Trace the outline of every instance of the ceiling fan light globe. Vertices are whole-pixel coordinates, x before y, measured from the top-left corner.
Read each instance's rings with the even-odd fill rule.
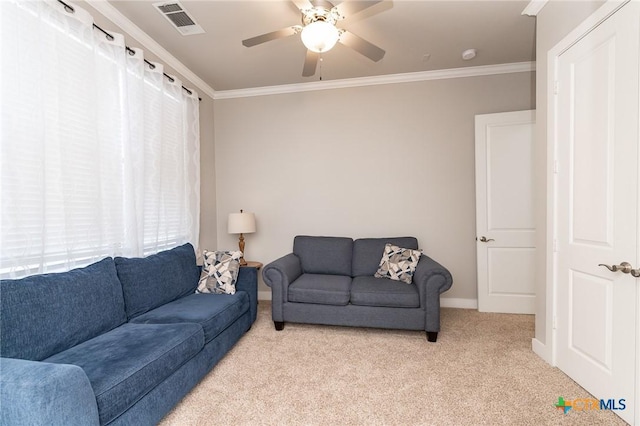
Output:
[[[304,27],[301,34],[301,38],[304,45],[310,50],[317,53],[322,53],[328,51],[334,47],[338,40],[340,35],[339,30],[331,23],[323,21],[315,21]]]

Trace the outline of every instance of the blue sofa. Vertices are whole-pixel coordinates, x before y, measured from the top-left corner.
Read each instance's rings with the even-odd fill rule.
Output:
[[[285,322],[305,323],[394,329],[425,330],[428,341],[436,342],[440,326],[440,295],[452,286],[452,276],[447,269],[423,253],[420,258],[410,284],[389,279],[375,277],[386,244],[390,243],[403,248],[418,249],[417,239],[413,237],[373,238],[352,239],[347,237],[295,236],[292,252],[266,265],[263,270],[263,279],[272,291],[272,317],[276,330],[283,330]]]
[[[235,295],[194,294],[200,274],[193,247],[187,244],[144,258],[107,258],[86,267],[62,273],[37,275],[17,280],[0,280],[1,334],[0,353],[0,425],[154,425],[200,381],[246,332],[257,318],[256,268],[240,268]]]

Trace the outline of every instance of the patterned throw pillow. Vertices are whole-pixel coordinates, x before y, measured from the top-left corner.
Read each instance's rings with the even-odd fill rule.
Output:
[[[384,250],[382,258],[380,262],[379,267],[374,276],[380,278],[387,278],[411,284],[413,275],[422,252],[417,250],[403,248],[390,244],[386,244]]]
[[[241,251],[205,251],[202,252],[204,261],[201,276],[195,293],[236,294],[235,284],[237,280],[239,269],[239,259],[243,256]]]

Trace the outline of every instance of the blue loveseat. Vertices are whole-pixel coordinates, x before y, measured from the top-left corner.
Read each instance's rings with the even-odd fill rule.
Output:
[[[200,275],[193,247],[188,244],[145,258],[107,258],[86,267],[62,273],[33,276],[18,280],[0,280],[1,332],[0,355],[0,425],[81,425],[116,424],[139,425],[155,424],[194,387],[248,330],[256,318],[257,293],[255,268],[240,268],[235,295],[194,294]]]

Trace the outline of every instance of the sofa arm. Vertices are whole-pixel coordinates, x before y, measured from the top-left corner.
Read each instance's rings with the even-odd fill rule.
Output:
[[[413,276],[413,282],[420,286],[422,284],[433,287],[433,290],[437,290],[438,294],[442,293],[450,289],[453,281],[451,273],[443,266],[431,258],[423,254],[421,256]]]
[[[273,289],[276,286],[287,286],[301,275],[302,275],[302,270],[299,258],[295,254],[291,253],[275,260],[264,267],[263,272],[263,278],[266,284]]]
[[[257,301],[258,297],[257,290],[257,269],[253,267],[240,267],[236,283],[236,291],[245,291],[249,296],[250,303],[251,323],[255,322],[257,315]]]
[[[426,309],[425,329],[428,332],[438,332],[440,329],[440,294],[448,290],[452,285],[453,281],[451,273],[444,267],[434,260],[423,254],[419,261],[413,276],[413,282],[417,285],[420,296],[420,305]]]
[[[87,375],[79,366],[63,364],[57,364],[8,358],[0,358],[0,423],[6,425],[99,425],[99,416],[95,396]]]
[[[265,266],[262,273],[265,284],[272,288],[272,321],[283,322],[283,305],[288,298],[288,288],[289,284],[298,278],[302,273],[302,268],[299,258],[295,254],[290,253],[272,262]]]

